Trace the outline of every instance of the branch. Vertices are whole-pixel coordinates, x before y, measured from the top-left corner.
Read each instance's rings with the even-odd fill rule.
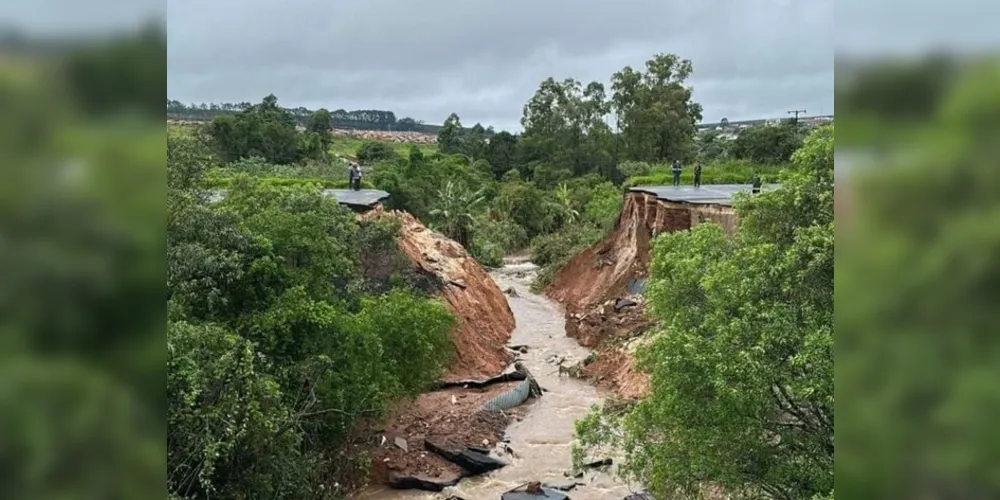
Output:
[[[772,384],[772,393],[780,408],[793,416],[802,423],[805,428],[812,432],[819,433],[825,433],[821,424],[818,425],[810,416],[803,412],[795,403],[795,401],[785,388],[778,384]]]

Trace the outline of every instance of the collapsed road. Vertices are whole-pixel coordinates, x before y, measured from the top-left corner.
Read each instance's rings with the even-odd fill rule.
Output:
[[[435,484],[396,484],[400,487],[431,486],[423,489],[395,489],[384,483],[375,485],[355,498],[370,500],[437,499],[459,498],[468,500],[499,499],[505,493],[531,482],[539,482],[546,488],[571,487],[566,494],[574,500],[621,500],[639,489],[639,485],[628,485],[615,478],[609,466],[588,468],[582,478],[569,475],[575,421],[585,416],[592,405],[602,403],[606,395],[585,381],[563,376],[553,359],[571,363],[585,359],[590,351],[565,335],[565,314],[559,305],[547,298],[532,293],[529,288],[536,268],[531,263],[509,261],[506,266],[490,274],[501,289],[515,291],[506,295],[516,323],[509,344],[516,347],[517,362],[530,377],[520,381],[516,370],[485,385],[450,383],[422,401],[426,405],[475,406],[472,416],[457,410],[454,415],[409,421],[404,429],[410,437],[421,429],[460,420],[463,427],[451,429],[464,437],[464,446],[453,446],[444,453],[457,453],[475,461],[470,467],[498,468],[474,475],[456,465],[446,463],[437,469],[423,468],[419,476],[407,479]],[[456,443],[455,438],[425,438],[422,454],[435,454],[442,441]],[[398,450],[382,459],[391,464],[403,454]],[[483,440],[480,446],[468,446],[469,436]],[[416,440],[404,437],[402,441],[412,448]],[[425,491],[436,488],[440,484],[440,491]]]

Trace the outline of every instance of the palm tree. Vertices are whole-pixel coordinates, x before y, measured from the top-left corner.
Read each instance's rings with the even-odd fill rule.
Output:
[[[556,200],[554,204],[566,223],[574,223],[579,216],[579,212],[573,208],[573,206],[570,191],[565,183],[562,183],[555,192],[555,198]]]
[[[466,248],[472,235],[473,226],[475,221],[473,213],[476,207],[484,201],[483,189],[471,192],[463,186],[459,186],[448,180],[444,190],[438,190],[438,207],[431,210],[430,214],[440,220],[442,232]]]

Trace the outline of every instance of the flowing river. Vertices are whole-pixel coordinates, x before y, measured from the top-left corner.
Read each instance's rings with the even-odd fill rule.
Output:
[[[513,422],[508,428],[509,445],[516,457],[502,456],[509,465],[491,473],[464,479],[458,484],[439,493],[413,490],[393,490],[383,486],[374,487],[358,498],[367,500],[444,499],[455,496],[468,500],[498,500],[502,493],[530,481],[555,484],[580,483],[572,490],[565,493],[575,500],[621,500],[633,492],[641,489],[639,485],[627,485],[608,472],[590,470],[581,478],[565,477],[571,466],[571,444],[574,438],[574,422],[587,414],[591,405],[603,403],[605,395],[585,381],[559,376],[557,367],[548,361],[553,355],[565,357],[569,363],[585,358],[589,351],[565,336],[564,315],[560,306],[547,298],[530,292],[529,287],[536,268],[532,263],[509,258],[504,267],[493,272],[492,277],[503,290],[513,287],[519,296],[507,298],[518,325],[511,336],[510,345],[528,345],[528,352],[518,356],[544,389],[548,390],[542,398],[529,400],[523,408],[523,420]]]

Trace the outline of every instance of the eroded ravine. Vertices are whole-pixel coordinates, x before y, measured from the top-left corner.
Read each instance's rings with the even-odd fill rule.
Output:
[[[510,465],[486,475],[464,479],[457,485],[439,493],[414,490],[395,490],[382,486],[370,489],[357,498],[376,500],[425,499],[444,499],[455,496],[469,500],[486,500],[499,499],[502,493],[530,481],[555,484],[582,483],[568,493],[573,500],[620,500],[639,489],[639,485],[629,486],[606,472],[591,470],[582,478],[575,479],[564,476],[571,466],[571,447],[574,437],[574,422],[587,414],[591,405],[603,403],[605,395],[586,382],[558,374],[558,368],[549,361],[554,356],[565,357],[568,365],[587,356],[589,351],[565,335],[564,313],[558,304],[542,296],[532,293],[529,288],[536,266],[525,262],[508,261],[507,265],[491,274],[501,289],[514,288],[517,296],[507,297],[517,323],[509,344],[528,346],[527,352],[518,357],[547,391],[542,398],[529,400],[519,411],[523,418],[510,424],[507,431],[508,443],[515,455],[500,457]]]

